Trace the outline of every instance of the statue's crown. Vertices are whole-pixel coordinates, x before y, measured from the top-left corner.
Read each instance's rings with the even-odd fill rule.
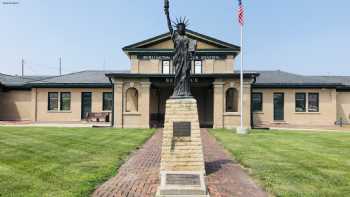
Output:
[[[181,18],[176,18],[176,22],[172,21],[173,25],[173,26],[177,27],[179,25],[184,25],[186,27],[190,25],[188,24],[190,24],[188,19],[185,17],[179,17]]]

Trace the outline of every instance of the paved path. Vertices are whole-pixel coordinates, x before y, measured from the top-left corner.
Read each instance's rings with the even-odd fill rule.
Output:
[[[97,197],[154,197],[159,183],[159,170],[160,164],[161,142],[162,132],[157,132],[143,147],[143,148],[133,154],[127,162],[119,169],[119,173],[102,185],[98,187],[92,196]],[[208,187],[211,197],[230,197],[234,196],[251,197],[264,197],[268,195],[265,192],[255,184],[242,168],[238,164],[234,162],[226,152],[216,141],[213,137],[208,134],[207,130],[202,130],[202,139],[204,147],[204,153],[205,157]]]

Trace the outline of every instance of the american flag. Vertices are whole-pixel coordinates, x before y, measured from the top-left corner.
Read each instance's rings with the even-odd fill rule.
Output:
[[[238,12],[238,21],[242,27],[244,24],[244,7],[242,3],[242,0],[238,0],[239,5]]]

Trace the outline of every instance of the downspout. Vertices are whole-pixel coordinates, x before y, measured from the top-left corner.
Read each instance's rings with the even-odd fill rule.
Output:
[[[124,84],[122,87],[122,108],[121,117],[122,115],[121,119],[122,123],[121,121],[121,128],[124,128]]]
[[[115,112],[114,108],[115,104],[114,105],[115,101],[115,98],[114,100],[115,94],[114,95],[115,91],[115,87],[110,77],[109,76],[109,80],[112,85],[112,96],[113,94],[112,99],[112,112],[111,123],[111,127],[112,127],[116,126],[114,124],[114,118],[115,120],[114,115],[114,110]]]
[[[252,97],[253,93],[253,89],[254,85],[256,82],[256,76],[254,76],[253,82],[252,82],[250,90],[250,98],[251,96],[250,101],[250,112],[251,116],[250,114],[251,124],[251,128],[253,129],[255,128],[254,121],[253,123],[254,119],[253,114],[254,116],[252,105],[253,104],[252,101],[253,95]]]
[[[37,122],[37,114],[38,108],[37,110],[38,106],[37,103],[38,103],[37,99],[38,97],[37,93],[38,94],[37,88],[35,88],[35,114],[34,121]]]

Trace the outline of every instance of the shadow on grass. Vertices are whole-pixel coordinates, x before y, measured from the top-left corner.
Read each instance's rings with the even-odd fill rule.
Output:
[[[205,162],[205,166],[206,174],[209,175],[218,171],[226,164],[234,164],[238,163],[231,160],[223,159],[225,160],[218,160],[209,162]]]

